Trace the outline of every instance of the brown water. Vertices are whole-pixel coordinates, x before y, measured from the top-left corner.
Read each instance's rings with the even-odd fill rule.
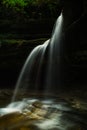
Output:
[[[40,97],[41,98],[26,98],[22,100],[13,102],[4,108],[1,108],[0,111],[0,130],[87,130],[87,103],[80,100],[74,99],[72,101],[68,100],[65,100],[56,98],[52,98],[44,99]]]

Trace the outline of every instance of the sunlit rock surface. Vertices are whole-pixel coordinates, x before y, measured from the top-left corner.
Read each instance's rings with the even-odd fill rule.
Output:
[[[52,98],[46,99],[38,98],[40,99],[30,98],[27,99],[27,98],[20,101],[16,101],[8,105],[5,108],[1,108],[0,111],[0,130],[87,130],[87,103],[76,99],[69,100],[57,99]]]

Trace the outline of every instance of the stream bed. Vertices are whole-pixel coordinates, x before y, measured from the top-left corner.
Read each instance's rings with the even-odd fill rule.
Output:
[[[36,98],[33,96],[28,98],[24,98],[21,100],[17,100],[5,106],[7,107],[1,107],[0,110],[0,130],[87,130],[87,102],[82,100],[76,99],[71,99],[67,98],[63,99],[64,98],[46,97],[42,97],[40,96]]]

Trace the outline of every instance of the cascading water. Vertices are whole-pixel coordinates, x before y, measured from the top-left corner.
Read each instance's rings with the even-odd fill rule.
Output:
[[[37,47],[33,50],[27,59],[21,73],[17,83],[16,88],[14,92],[14,94],[12,98],[12,103],[15,99],[15,98],[21,89],[23,89],[23,91],[27,91],[28,89],[28,91],[33,90],[33,92],[37,92],[38,91],[38,87],[40,80],[39,82],[39,77],[41,69],[42,63],[44,58],[45,52],[49,42],[49,40],[47,40],[44,44]],[[31,82],[33,85],[34,86],[31,86]],[[32,78],[34,78],[34,82],[33,80]],[[38,61],[38,65],[37,63]],[[34,74],[35,73],[37,74]]]
[[[60,59],[61,61],[60,57],[61,53],[60,55],[61,51],[60,53],[61,49],[61,43],[62,45],[61,41],[61,37],[63,32],[62,33],[63,29],[63,17],[62,12],[61,14],[57,20],[53,31],[52,36],[50,40],[49,46],[48,57],[48,62],[46,71],[45,88],[46,86],[45,92],[53,92],[54,89],[54,92],[56,88],[56,92],[58,91],[59,87],[59,85],[58,85],[58,87],[56,83],[60,84],[60,77],[59,79],[60,75]],[[57,73],[58,75],[56,75]],[[57,76],[57,80],[56,77]]]
[[[56,57],[58,58],[60,55],[60,39],[62,31],[63,18],[62,14],[61,14],[56,22],[55,26],[55,30],[52,35],[52,38],[46,41],[44,44],[37,47],[33,50],[27,59],[27,61],[26,61],[21,73],[18,81],[16,87],[12,100],[12,103],[15,99],[15,98],[21,89],[23,89],[23,91],[29,91],[31,90],[36,93],[40,90],[42,90],[42,92],[45,96],[45,94],[51,92],[52,90],[52,83],[53,85],[56,70],[54,69],[56,68],[55,65],[55,61]],[[57,56],[54,54],[54,50],[56,46],[56,44],[58,44],[58,45],[57,49],[58,48],[57,52],[58,50],[58,54]],[[47,63],[44,68],[42,68],[44,60],[45,60],[46,64]],[[41,73],[42,69],[44,69],[45,74]],[[49,51],[47,55],[46,54],[47,49],[49,49]],[[58,68],[57,72],[58,72],[60,68],[58,65],[57,69]],[[41,79],[42,74],[44,75],[43,79]],[[60,62],[60,59],[58,59],[58,62]],[[46,59],[46,55],[47,57],[47,62]],[[41,83],[42,81],[43,83],[43,84]],[[32,87],[31,85],[32,83]],[[35,73],[37,74],[34,74]],[[60,76],[60,73],[59,74]]]
[[[73,98],[73,94],[71,93],[70,92],[70,97],[62,91],[66,86],[65,82],[67,78],[66,71],[67,71],[66,62],[64,61],[66,52],[64,39],[64,22],[62,13],[61,13],[56,22],[52,35],[52,37],[44,43],[44,44],[37,47],[33,50],[27,59],[20,75],[12,99],[11,103],[5,108],[0,109],[0,130],[53,130],[87,130],[87,104],[85,101],[75,98]]]

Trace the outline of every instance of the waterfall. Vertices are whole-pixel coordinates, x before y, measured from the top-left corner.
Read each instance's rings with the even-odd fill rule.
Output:
[[[53,82],[54,82],[55,72],[54,73],[55,69],[55,65],[56,67],[55,62],[56,62],[55,59],[58,60],[59,63],[60,61],[60,59],[56,59],[56,58],[60,56],[60,42],[62,30],[63,19],[62,12],[61,14],[58,18],[55,24],[55,25],[52,35],[51,39],[47,40],[44,44],[40,45],[35,48],[34,49],[28,57],[21,72],[15,89],[14,94],[12,98],[12,102],[14,101],[16,96],[18,92],[20,92],[21,89],[23,89],[23,91],[28,91],[32,90],[32,91],[37,93],[39,90],[39,89],[44,91],[41,93],[45,93],[44,94],[51,91],[52,87],[50,87]],[[55,53],[55,48],[57,48],[57,56],[53,53]],[[47,47],[48,49],[48,53],[46,56]],[[60,68],[59,67],[61,66],[58,66],[58,72]],[[47,55],[47,59],[45,58]],[[44,62],[46,62],[45,65],[44,64]],[[43,74],[44,72],[45,70],[45,74]],[[46,67],[43,67],[44,65]]]
[[[81,129],[87,130],[87,118],[86,120],[87,112],[87,101],[82,99],[81,98],[82,97],[80,91],[75,90],[75,96],[72,92],[73,88],[69,91],[66,86],[68,85],[67,83],[71,81],[69,78],[70,75],[72,77],[72,69],[67,67],[71,67],[71,65],[77,65],[80,63],[77,60],[75,56],[76,48],[79,52],[78,45],[77,48],[73,46],[77,43],[80,43],[81,47],[87,43],[87,39],[85,43],[84,40],[86,38],[87,30],[84,34],[82,38],[82,33],[83,33],[87,24],[86,23],[84,27],[83,25],[83,20],[79,21],[72,25],[70,29],[69,30],[65,32],[65,23],[64,18],[62,13],[61,13],[56,22],[53,30],[51,38],[46,41],[41,45],[38,46],[34,48],[28,57],[25,63],[21,72],[15,88],[13,97],[12,98],[12,102],[4,108],[0,108],[0,129],[2,130],[7,129],[11,130],[15,129],[40,130],[69,130],[73,129],[78,130],[83,130]],[[68,69],[71,73],[67,78]],[[75,81],[74,88],[77,87],[76,80]],[[69,57],[69,61],[67,64],[67,62],[66,58]],[[77,53],[80,54],[78,55],[76,56],[82,57],[80,56],[79,56],[81,53]],[[75,72],[74,77],[76,74],[76,70],[73,72]],[[78,92],[77,96],[76,98],[76,92]],[[81,64],[82,63],[84,62],[80,60]],[[73,61],[73,56],[74,58],[74,64]],[[71,53],[74,52],[74,55]],[[78,68],[77,67],[77,72],[78,72]],[[70,89],[70,85],[69,83],[69,87]],[[63,92],[60,90],[64,90]],[[80,97],[79,99],[78,97],[79,95]],[[81,83],[81,81],[78,82]]]

